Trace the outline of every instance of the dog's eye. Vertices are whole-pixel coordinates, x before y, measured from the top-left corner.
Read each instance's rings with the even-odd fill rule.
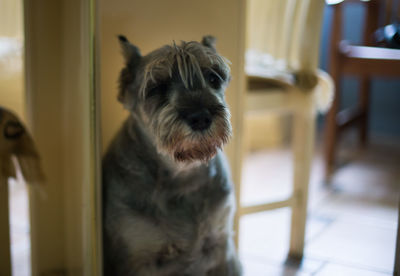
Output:
[[[207,76],[207,80],[211,87],[213,87],[215,89],[219,89],[221,86],[221,78],[217,75],[216,74],[211,72]]]
[[[151,86],[148,90],[146,96],[148,98],[155,96],[161,93],[166,93],[166,92],[168,89],[168,85],[164,82],[163,82],[156,85]]]

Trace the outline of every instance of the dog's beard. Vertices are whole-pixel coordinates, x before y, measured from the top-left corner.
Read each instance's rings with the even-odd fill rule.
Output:
[[[230,115],[227,109],[219,115],[215,117],[209,129],[200,132],[198,131],[194,131],[183,121],[178,116],[178,115],[169,108],[166,108],[158,113],[157,119],[152,122],[152,126],[153,132],[156,138],[157,150],[162,153],[167,154],[172,157],[175,161],[189,163],[196,161],[207,162],[216,155],[218,151],[230,138],[232,134],[231,126],[229,121]]]

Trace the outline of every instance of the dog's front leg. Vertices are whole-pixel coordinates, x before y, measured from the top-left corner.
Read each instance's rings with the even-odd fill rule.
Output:
[[[235,256],[228,260],[227,260],[211,270],[207,273],[207,276],[241,276],[242,274],[242,269],[240,263],[237,258],[236,256]]]
[[[207,276],[241,276],[242,274],[242,268],[239,260],[237,256],[235,247],[232,239],[228,239],[226,244],[227,248],[227,257],[222,260],[221,261],[217,266],[212,269],[208,271]]]

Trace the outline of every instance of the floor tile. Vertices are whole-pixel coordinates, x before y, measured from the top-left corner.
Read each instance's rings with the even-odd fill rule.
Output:
[[[288,225],[290,224],[290,212],[289,208],[282,209],[244,216],[241,220],[240,231],[240,238],[239,251],[242,256],[251,256],[257,258],[264,257],[270,261],[276,263],[276,264],[284,262],[287,256],[289,231]]]
[[[9,180],[10,210],[11,214],[10,218],[11,240],[12,269],[14,276],[27,276],[31,275],[30,264],[30,236],[28,200],[28,193],[25,184],[22,180]]]
[[[290,271],[297,270],[306,273],[311,273],[315,272],[322,266],[323,262],[317,259],[313,259],[305,257],[303,261],[299,264],[287,261],[287,257],[289,245],[289,233],[290,217],[291,213],[289,208],[288,208],[250,215],[243,217],[241,222],[239,251],[241,259],[251,260],[255,260],[260,263],[267,263],[276,266],[280,266],[290,268]],[[317,235],[326,225],[326,221],[318,222],[318,220],[310,219],[307,226],[307,231],[311,235]]]
[[[390,273],[394,264],[395,240],[396,242],[395,228],[387,227],[378,224],[376,225],[360,223],[355,220],[354,222],[337,220],[331,224],[325,231],[314,239],[308,242],[305,250],[306,256],[334,262],[338,262],[349,265],[382,271]]]
[[[322,268],[319,272],[314,275],[317,276],[389,276],[392,274],[388,273],[385,273],[368,270],[350,267],[338,265],[336,264],[328,264]]]
[[[242,261],[244,276],[310,276],[313,274],[306,272],[297,270],[296,268],[292,268],[288,266],[277,265],[273,265],[266,263],[258,262],[253,260],[243,259]]]
[[[288,148],[281,148],[255,152],[250,155],[248,155],[244,163],[243,178],[242,176],[241,199],[242,205],[248,205],[262,203],[266,203],[270,201],[286,199],[291,195],[292,191],[291,181],[292,175],[291,153]]]

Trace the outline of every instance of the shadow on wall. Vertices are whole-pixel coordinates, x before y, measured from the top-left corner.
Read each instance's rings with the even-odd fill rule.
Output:
[[[371,134],[376,134],[390,136],[400,136],[400,125],[398,122],[400,118],[400,79],[379,78],[377,77],[372,80],[371,105],[369,126]],[[344,11],[344,21],[345,19],[343,34],[345,39],[353,43],[360,43],[362,38],[362,31],[364,27],[363,20],[365,12],[361,5],[348,5]],[[330,41],[332,17],[332,8],[326,6],[324,10],[324,14],[320,54],[320,67],[324,70],[328,71],[328,54],[330,50]],[[342,90],[343,88],[341,103],[341,107],[348,107],[357,101],[357,93],[359,84],[357,78],[346,76],[342,81]],[[319,126],[322,126],[322,117],[319,120]]]

